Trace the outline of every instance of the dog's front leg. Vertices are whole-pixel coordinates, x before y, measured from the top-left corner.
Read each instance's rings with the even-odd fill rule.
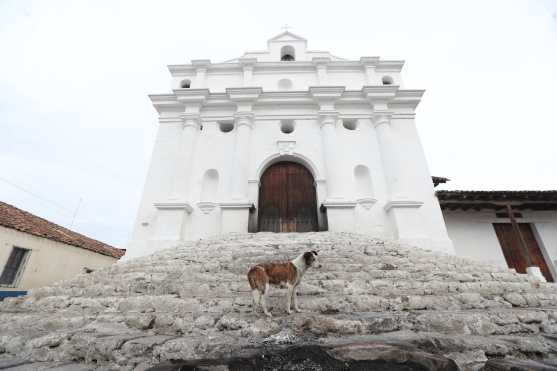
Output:
[[[288,314],[292,314],[292,309],[291,311],[292,303],[292,296],[295,288],[294,285],[288,284],[287,286],[288,290],[287,297],[287,301],[286,311]]]
[[[269,316],[267,317],[272,317],[272,314],[268,311],[267,306],[267,302],[266,300],[268,296],[269,292],[269,286],[270,285],[266,284],[264,293],[262,294],[261,299],[261,305],[265,315]]]
[[[303,311],[299,309],[297,302],[297,285],[293,287],[292,294],[292,299],[294,310],[299,313]]]

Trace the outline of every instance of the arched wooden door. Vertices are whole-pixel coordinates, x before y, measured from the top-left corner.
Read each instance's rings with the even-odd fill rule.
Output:
[[[302,165],[291,162],[279,162],[269,167],[261,177],[259,195],[258,231],[287,232],[300,232],[317,231],[318,226],[317,217],[317,205],[315,185],[312,174]]]

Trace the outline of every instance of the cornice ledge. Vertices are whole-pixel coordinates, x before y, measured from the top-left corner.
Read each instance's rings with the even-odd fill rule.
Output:
[[[195,69],[204,68],[209,68],[207,67],[211,66],[211,61],[208,59],[199,59],[195,60],[191,60],[191,64]]]
[[[254,205],[251,201],[247,200],[238,200],[240,201],[221,202],[219,206],[223,209],[243,209],[250,208]]]
[[[239,64],[240,64],[243,66],[253,66],[258,62],[257,58],[253,58],[241,57],[238,60]]]
[[[396,113],[398,112],[393,112],[391,117],[394,119],[415,119],[416,114],[414,113],[408,113],[404,112]]]
[[[169,117],[159,117],[158,120],[159,124],[172,124],[183,123],[183,118],[180,116],[173,116]]]
[[[176,101],[176,97],[175,94],[151,94],[147,96],[150,98],[150,99],[152,103],[164,102],[171,101],[175,102]]]
[[[154,107],[160,115],[164,112],[176,112],[183,111],[183,104],[177,101],[175,94],[162,94],[158,95],[148,95]]]
[[[172,76],[185,75],[193,75],[195,72],[195,67],[191,65],[179,64],[181,65],[167,65],[167,67]]]
[[[313,86],[309,88],[309,92],[312,97],[316,99],[333,99],[340,98],[343,94],[345,90],[345,86]]]
[[[388,202],[384,205],[384,210],[388,212],[392,209],[401,208],[417,208],[421,207],[424,203],[422,201],[404,200],[392,200]]]
[[[158,202],[154,203],[154,205],[157,209],[162,210],[184,210],[188,213],[192,213],[193,209],[193,208],[190,203],[181,201],[164,201],[162,202]]]
[[[260,97],[260,100],[288,99],[291,100],[308,100],[306,99],[312,100],[312,98],[307,91],[272,91],[263,93]]]
[[[189,103],[202,103],[206,101],[210,94],[209,89],[175,89],[173,90],[177,100],[180,102]]]
[[[312,64],[316,66],[321,65],[326,65],[332,62],[330,57],[313,57],[311,60]]]
[[[376,56],[374,57],[361,57],[360,60],[360,64],[367,66],[375,66],[379,63],[380,59],[381,58]]]
[[[399,90],[399,86],[393,85],[389,85],[385,86],[364,86],[361,91],[363,96],[368,99],[372,99],[390,100],[396,97],[397,93]]]
[[[331,199],[323,201],[323,205],[327,208],[338,209],[342,209],[355,208],[357,204],[357,202],[352,200],[336,200]]]
[[[420,102],[426,90],[399,90],[396,95],[392,103],[399,105],[405,105],[415,109]]]
[[[376,67],[379,72],[400,72],[402,69],[404,65],[405,61],[403,60],[379,60]]]
[[[236,88],[226,88],[226,94],[230,100],[235,101],[253,101],[257,99],[263,92],[262,87],[238,87]]]

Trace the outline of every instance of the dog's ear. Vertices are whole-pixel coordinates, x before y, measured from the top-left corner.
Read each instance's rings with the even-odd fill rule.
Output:
[[[310,251],[316,256],[318,255],[317,251],[313,250],[314,251]]]
[[[315,258],[314,257],[312,253],[313,252],[305,252],[303,255],[303,256],[306,266],[311,266],[311,265]]]

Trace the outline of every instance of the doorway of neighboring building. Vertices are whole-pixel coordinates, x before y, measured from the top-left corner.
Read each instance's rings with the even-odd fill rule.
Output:
[[[316,189],[313,176],[309,170],[301,164],[286,161],[276,163],[269,167],[261,176],[258,207],[258,231],[287,232],[306,232],[318,230]]]
[[[527,264],[524,258],[520,237],[518,236],[511,223],[494,223],[493,225],[507,263],[510,268],[514,268],[518,273],[526,273]],[[532,264],[539,267],[542,273],[549,283],[554,281],[554,280],[538,243],[531,225],[528,223],[518,223],[519,229],[527,248]]]

